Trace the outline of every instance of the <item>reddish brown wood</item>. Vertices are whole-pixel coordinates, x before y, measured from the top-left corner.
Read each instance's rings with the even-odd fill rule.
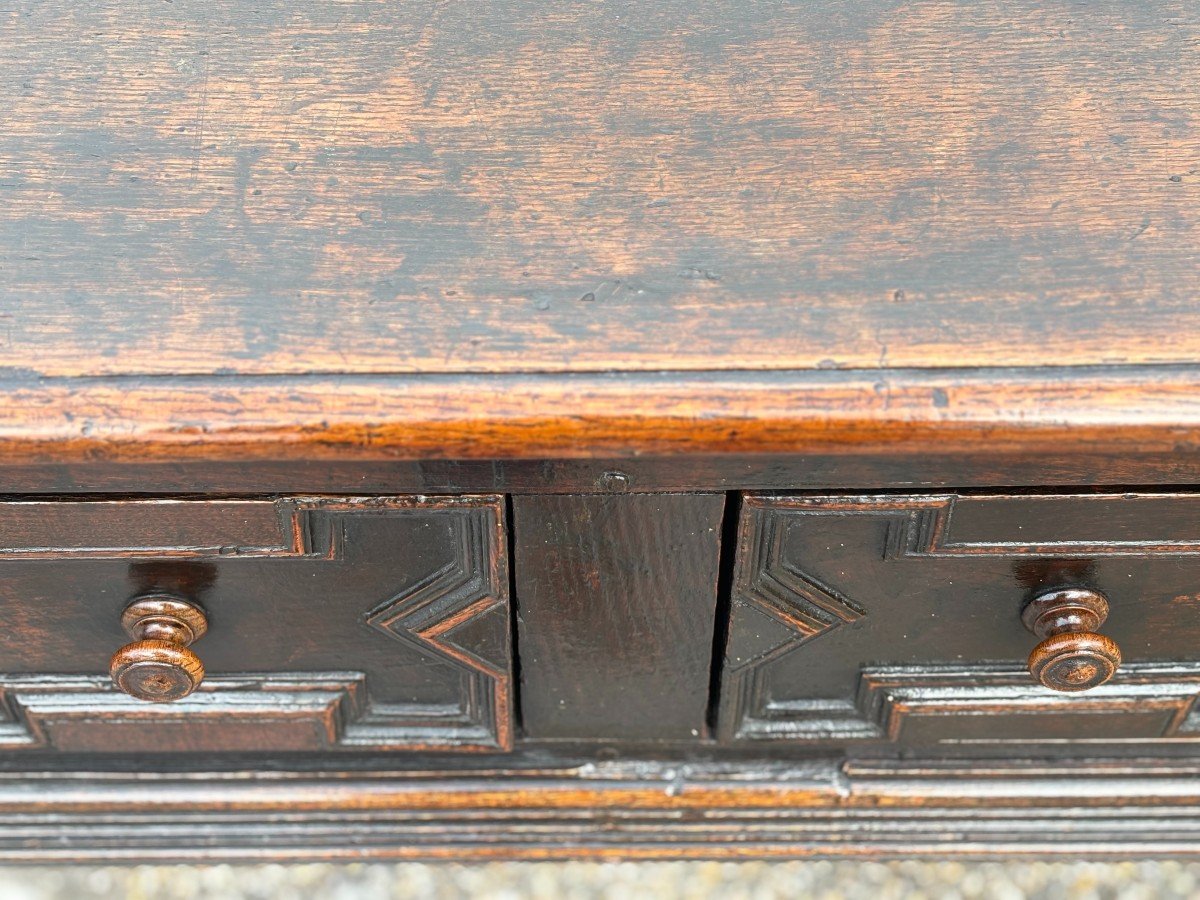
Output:
[[[1029,631],[1042,640],[1031,653],[1027,665],[1034,678],[1045,687],[1064,692],[1075,692],[1089,690],[1107,682],[1120,666],[1122,658],[1117,644],[1105,636],[1093,633],[1106,621],[1109,607],[1106,598],[1097,591],[1077,588],[1051,590],[1032,599],[1022,612],[1022,620]]]
[[[190,695],[203,680],[205,670],[200,658],[188,648],[208,630],[208,622],[203,610],[195,604],[177,597],[162,594],[139,597],[122,612],[122,625],[133,641],[120,649],[113,655],[109,668],[114,685],[136,699],[154,702],[172,702]]]
[[[1027,663],[1031,675],[1044,687],[1063,692],[1076,692],[1089,690],[1109,681],[1121,663],[1121,653],[1116,643],[1103,635],[1084,632],[1058,634],[1047,638],[1032,651]]]
[[[1032,759],[958,762],[929,760],[850,762],[821,758],[728,766],[651,760],[600,762],[562,755],[555,766],[477,774],[380,765],[372,771],[315,772],[292,766],[277,767],[267,776],[252,766],[216,771],[195,763],[186,772],[119,773],[86,762],[71,774],[13,769],[0,773],[0,858],[8,860],[177,861],[358,860],[372,858],[405,860],[598,859],[912,858],[1127,859],[1138,856],[1195,858],[1200,799],[1192,761],[1114,762],[1079,760],[1056,764]]]
[[[827,486],[929,482],[910,468],[932,451],[949,484],[1104,483],[1196,483],[1197,203],[1195,15],[1185,4],[1101,2],[1087,13],[1033,3],[984,8],[958,0],[932,0],[912,9],[882,2],[786,4],[667,0],[614,17],[575,1],[548,19],[535,3],[506,0],[431,12],[417,0],[349,4],[335,20],[316,0],[293,3],[283,19],[243,0],[140,14],[118,4],[46,0],[0,22],[0,88],[9,123],[0,138],[0,464],[71,466],[58,478],[92,490],[100,462],[331,461],[575,459],[746,453],[883,457],[869,466],[839,468]],[[201,482],[214,491],[243,490],[233,473]],[[692,489],[679,479],[639,485],[644,489]],[[312,469],[286,489],[311,490]]]
[[[1198,852],[1197,496],[1145,494],[1147,486],[1200,484],[1199,16],[1188,2],[629,0],[537,2],[18,0],[0,16],[0,791],[0,858],[618,857]],[[1029,678],[1020,609],[1030,598],[1085,589],[1107,593],[1128,663],[1086,694],[1048,691]],[[148,660],[193,695],[151,705],[122,695],[103,674],[125,604],[150,592],[191,598],[213,614],[203,683],[181,626],[158,617],[116,661]],[[1096,681],[1119,655],[1078,596],[1043,624],[1033,665]],[[781,493],[745,497],[736,546],[721,547],[722,513],[754,488]]]
[[[53,377],[156,374],[731,370],[1194,363],[1200,356],[1195,293],[1200,170],[1196,138],[1200,77],[1195,6],[1179,0],[980,4],[967,0],[770,2],[669,0],[611,8],[577,0],[547,10],[533,0],[494,0],[432,7],[424,0],[330,4],[312,0],[265,8],[250,0],[202,4],[41,0],[0,19],[0,95],[7,122],[0,137],[0,337],[4,366]]]
[[[884,478],[900,482],[908,470],[939,459],[958,469],[960,479],[1005,466],[1009,477],[1046,477],[1042,462],[1062,459],[1065,445],[1088,472],[1101,463],[1128,483],[1147,470],[1157,482],[1169,465],[1174,480],[1195,480],[1200,470],[1200,372],[1185,368],[1119,371],[1043,370],[935,374],[918,372],[730,374],[726,375],[400,378],[15,383],[0,396],[7,406],[0,422],[0,465],[60,464],[86,470],[101,463],[239,462],[376,461],[439,459],[530,459],[608,457],[819,454],[841,459],[849,471],[858,459],[876,460],[853,474],[890,471]]]

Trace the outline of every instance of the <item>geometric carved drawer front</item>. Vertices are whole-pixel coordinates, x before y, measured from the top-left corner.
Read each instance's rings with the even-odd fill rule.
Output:
[[[0,614],[8,627],[0,631],[0,749],[98,751],[508,750],[512,744],[511,653],[506,536],[500,497],[440,498],[291,497],[274,500],[52,501],[0,503]],[[119,618],[129,598],[150,590],[180,594],[202,605],[209,618],[209,632],[193,646],[209,673],[195,694],[172,703],[154,704],[131,699],[116,689],[107,675],[108,659],[127,640]]]
[[[1092,741],[1135,750],[1148,744],[1187,748],[1200,734],[1192,709],[1200,688],[1200,495],[947,495],[796,497],[748,495],[743,499],[717,730],[722,741],[788,741],[820,746],[897,746],[981,749],[1017,744],[1037,745],[1042,756]],[[1021,623],[1020,612],[1030,598],[1055,587],[1088,587],[1105,593],[1111,607],[1102,631],[1121,646],[1125,660],[1112,682],[1082,694],[1060,694],[1034,683],[1024,663],[1036,640]]]

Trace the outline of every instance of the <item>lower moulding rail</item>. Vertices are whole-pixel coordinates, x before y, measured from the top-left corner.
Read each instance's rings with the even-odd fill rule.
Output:
[[[4,860],[223,860],[392,858],[396,859],[725,858],[835,856],[1102,857],[1200,855],[1200,778],[1185,760],[1148,760],[1096,763],[881,764],[853,767],[832,760],[796,768],[763,765],[736,776],[719,766],[625,762],[549,772],[498,772],[485,779],[467,774],[330,772],[92,773],[93,777],[10,771],[0,774],[0,858]]]

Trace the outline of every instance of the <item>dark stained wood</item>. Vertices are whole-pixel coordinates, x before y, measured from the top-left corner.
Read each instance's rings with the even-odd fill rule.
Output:
[[[51,556],[84,552],[163,555],[213,555],[226,547],[237,547],[240,552],[285,551],[294,545],[294,535],[288,533],[288,519],[279,506],[271,502],[215,499],[199,503],[181,499],[162,498],[132,506],[126,502],[89,499],[85,502],[73,502],[24,500],[0,505],[0,554],[27,556],[41,552]]]
[[[1171,745],[1193,753],[1200,723],[1191,712],[1200,692],[1195,610],[1200,583],[1200,495],[1125,495],[1043,497],[919,495],[804,497],[749,495],[743,503],[719,716],[720,736],[728,742],[789,741],[816,748],[849,748],[850,753],[890,753],[897,745],[940,754],[1078,756],[1102,739],[1105,753],[1135,753]],[[1047,640],[1028,661],[1056,691],[1042,687],[1024,665],[1031,643],[1026,621]],[[1120,502],[1124,513],[1110,540],[1099,540],[1106,512]],[[1081,687],[1067,682],[1073,662],[1093,687],[1079,697],[1057,692]],[[1041,598],[1049,605],[1046,617],[1022,613]],[[1060,666],[1056,672],[1039,672],[1052,657]],[[969,512],[959,530],[958,505]]]
[[[705,735],[724,495],[619,495],[517,497],[513,504],[514,540],[523,727],[530,738],[562,738],[695,740]]]
[[[973,3],[968,0],[608,0],[430,2],[347,0],[15,0],[0,16],[0,681],[0,859],[606,858],[976,855],[1195,855],[1198,851],[1200,496],[1151,490],[1200,485],[1200,7],[1182,0]],[[172,625],[134,633],[154,661],[170,648],[195,693],[165,704],[125,696],[104,673],[132,597],[186,597],[208,614],[203,681]],[[1022,608],[1037,597],[1085,590],[1110,598],[1109,622],[1068,614],[1038,635],[1122,664],[1107,682],[1078,695],[1048,690],[1031,678]],[[749,491],[740,521],[725,513],[730,491]]]
[[[861,736],[903,746],[909,756],[929,758],[951,756],[973,758],[1020,755],[1074,759],[1143,754],[1163,748],[1194,759],[1198,725],[1191,713],[1200,692],[1200,665],[1189,663],[1136,663],[1125,666],[1105,685],[1082,693],[1063,693],[1039,685],[1021,665],[916,665],[863,667],[855,704],[874,733]]]
[[[0,732],[0,750],[9,755],[17,751],[51,751],[56,754],[132,754],[141,758],[144,772],[164,765],[163,759],[179,754],[208,754],[208,759],[217,761],[238,752],[326,754],[356,747],[386,746],[404,736],[403,713],[372,716],[369,679],[362,672],[346,671],[287,672],[208,676],[190,697],[168,703],[148,703],[117,691],[107,676],[46,674],[0,676],[0,692],[9,715]],[[416,744],[419,733],[429,745],[455,750],[445,740],[449,735],[408,722],[407,737]]]
[[[0,536],[0,616],[8,624],[0,634],[0,750],[176,751],[451,750],[507,750],[512,744],[510,620],[505,527],[500,498],[297,498],[208,505],[209,501],[61,501],[51,519],[65,527],[58,547],[46,547],[44,529],[32,540],[16,529],[47,503],[0,502]],[[123,696],[107,677],[110,656],[129,638],[164,638],[161,614],[151,629],[126,610],[131,597],[161,613],[164,595],[184,598],[204,607],[208,629],[200,649],[203,665],[180,654],[184,641],[141,640],[120,650],[112,660],[125,689],[140,696],[147,691],[126,668],[134,662],[168,662],[157,675],[190,681],[195,694],[155,705]],[[248,533],[249,543],[213,545],[230,532],[230,516],[239,509],[248,521],[275,524]],[[193,543],[171,547],[171,539],[186,534]],[[83,538],[97,523],[105,527],[92,541]]]
[[[895,4],[889,0],[561,2],[552,13],[531,0],[485,0],[464,4],[220,0],[166,4],[144,0],[20,0],[0,22],[0,100],[6,119],[0,144],[0,330],[5,366],[47,375],[858,368],[1192,363],[1200,356],[1195,293],[1200,202],[1198,15],[1196,5],[1178,0],[979,4],[964,0]]]
[[[784,454],[515,460],[479,460],[251,462],[197,461],[186,463],[102,463],[0,467],[0,491],[60,495],[84,491],[102,495],[209,493],[249,495],[278,493],[381,494],[400,492],[447,495],[504,492],[534,494],[609,491],[618,483],[626,490],[673,492],[839,490],[852,483],[857,489],[994,489],[997,485],[1046,492],[1048,486],[1079,489],[1136,484],[1160,490],[1196,483],[1200,470],[1190,452],[1100,457],[1090,452],[1073,453],[1067,444],[1052,455],[1032,457],[1001,452],[943,456],[934,444],[925,455],[897,456],[884,451],[859,456],[830,453],[788,456]]]

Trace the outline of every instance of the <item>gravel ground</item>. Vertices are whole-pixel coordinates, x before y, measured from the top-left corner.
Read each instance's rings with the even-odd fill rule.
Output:
[[[920,900],[924,898],[1008,900],[1035,898],[1080,900],[1200,898],[1200,863],[1034,864],[891,863],[794,863],[492,864],[476,866],[403,864],[399,865],[297,865],[104,868],[98,867],[0,868],[0,900],[182,900],[186,898],[219,898],[223,900],[427,900],[470,898],[474,900],[538,900],[716,898],[723,900],[761,900],[802,897],[817,900]]]

